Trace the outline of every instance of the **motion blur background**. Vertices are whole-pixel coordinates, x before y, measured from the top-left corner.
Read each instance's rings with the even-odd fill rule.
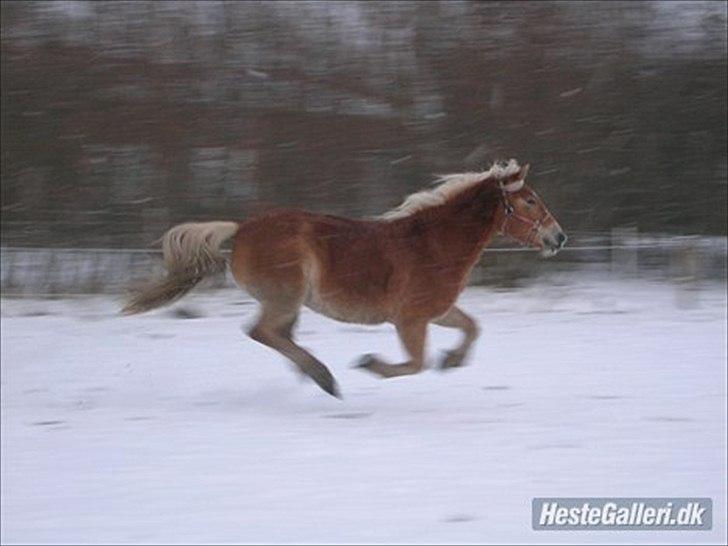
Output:
[[[1,0],[2,194],[0,373],[0,542],[35,544],[286,544],[375,544],[726,543],[726,466],[727,28],[727,2],[18,2]],[[258,306],[227,279],[168,308],[136,317],[119,317],[119,299],[126,286],[160,266],[160,251],[153,243],[172,225],[183,221],[246,218],[276,204],[359,218],[380,213],[432,181],[434,174],[487,168],[497,158],[531,163],[529,179],[570,236],[567,247],[549,261],[502,240],[484,254],[459,302],[483,328],[467,367],[443,374],[435,370],[441,350],[455,346],[459,332],[434,326],[428,330],[426,373],[385,383],[350,367],[359,355],[374,352],[394,363],[404,358],[391,325],[365,326],[337,323],[304,309],[297,339],[333,369],[345,399],[339,402],[290,371],[279,354],[241,335],[254,322]],[[537,496],[710,497],[714,507],[712,531],[667,531],[539,533],[531,530],[531,500]]]
[[[726,104],[726,2],[142,2],[3,2],[2,7],[2,206],[3,288],[7,291],[93,291],[115,287],[150,257],[150,244],[172,224],[189,220],[242,219],[274,204],[357,217],[382,212],[433,179],[432,174],[486,168],[494,159],[515,157],[532,165],[530,179],[571,236],[571,250],[539,270],[552,270],[570,263],[611,263],[624,246],[637,249],[621,261],[676,274],[724,275],[727,185]],[[534,265],[520,267],[521,254],[492,254],[491,280],[530,274]]]

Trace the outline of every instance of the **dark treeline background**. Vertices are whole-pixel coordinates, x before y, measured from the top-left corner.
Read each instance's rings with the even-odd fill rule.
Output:
[[[726,56],[726,2],[157,2],[2,2],[2,243],[13,245],[97,246],[146,246],[173,222],[198,219],[243,218],[271,205],[290,205],[351,216],[377,214],[433,179],[431,174],[486,168],[493,159],[514,157],[532,164],[531,180],[571,234],[605,232],[616,226],[678,234],[726,234]]]

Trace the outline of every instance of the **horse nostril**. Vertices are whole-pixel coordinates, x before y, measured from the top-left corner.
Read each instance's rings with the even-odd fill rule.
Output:
[[[556,238],[557,238],[557,242],[559,246],[563,246],[567,239],[567,237],[563,232],[559,232]]]

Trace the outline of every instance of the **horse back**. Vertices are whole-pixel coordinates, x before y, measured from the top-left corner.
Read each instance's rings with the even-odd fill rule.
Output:
[[[340,320],[355,322],[384,322],[390,314],[395,267],[391,246],[380,222],[355,220],[294,210],[279,210],[241,223],[233,249],[232,270],[236,281],[259,300],[284,299],[295,299],[324,314]]]

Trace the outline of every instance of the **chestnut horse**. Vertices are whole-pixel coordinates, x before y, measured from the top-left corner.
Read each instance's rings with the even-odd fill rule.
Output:
[[[506,235],[552,256],[563,246],[567,238],[538,195],[523,182],[529,168],[512,160],[505,164],[494,164],[487,172],[444,175],[435,187],[409,196],[400,206],[374,219],[356,220],[295,210],[279,210],[239,222],[226,221],[182,224],[172,228],[161,238],[167,275],[138,289],[122,312],[136,314],[170,303],[186,293],[205,277],[225,271],[227,263],[219,248],[224,241],[234,237],[230,266],[236,282],[261,303],[260,315],[248,335],[283,354],[328,393],[338,397],[338,386],[327,367],[293,340],[292,334],[302,305],[339,321],[367,324],[393,323],[410,360],[392,365],[371,354],[363,357],[358,366],[384,378],[418,373],[424,368],[424,346],[428,323],[459,329],[465,334],[459,346],[447,353],[440,366],[446,368],[461,366],[479,331],[474,320],[454,304],[480,254],[496,234]]]

